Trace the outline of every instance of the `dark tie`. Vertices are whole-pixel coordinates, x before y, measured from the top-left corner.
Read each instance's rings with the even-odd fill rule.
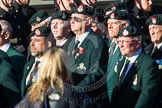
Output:
[[[152,51],[151,55],[152,55],[158,50],[157,46],[155,46]]]
[[[116,43],[114,42],[112,43],[110,49],[111,47],[109,55],[113,55],[116,45]]]
[[[77,51],[78,45],[80,43],[77,39],[75,42],[75,43],[72,53],[72,54],[74,57]]]
[[[32,71],[30,74],[29,78],[28,83],[30,83],[36,80],[38,68],[38,66],[40,62],[41,61],[36,61],[36,62]]]
[[[126,75],[127,69],[130,61],[127,59],[126,58],[122,69],[120,73],[121,73],[120,78],[119,76],[119,80],[121,83],[124,79]]]

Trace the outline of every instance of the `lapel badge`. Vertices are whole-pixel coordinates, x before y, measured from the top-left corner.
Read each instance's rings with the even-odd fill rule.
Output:
[[[79,5],[78,10],[77,8],[78,12],[82,12],[83,10],[83,5]]]
[[[127,36],[129,33],[126,29],[123,31],[123,36]]]
[[[153,24],[156,24],[157,19],[156,18],[154,15],[151,19]]]
[[[41,18],[40,17],[36,17],[36,21],[40,22],[41,20]]]
[[[133,85],[137,85],[138,77],[138,75],[136,73],[133,83]]]
[[[79,53],[77,53],[74,58],[77,59],[79,55]]]
[[[159,69],[162,69],[162,65],[158,65]]]
[[[118,62],[117,62],[114,68],[114,72],[117,73],[117,70]]]
[[[86,68],[84,64],[85,63],[80,63],[78,67],[77,68],[77,73],[81,74],[85,74],[86,72]]]
[[[29,67],[29,65],[27,68],[28,71]]]

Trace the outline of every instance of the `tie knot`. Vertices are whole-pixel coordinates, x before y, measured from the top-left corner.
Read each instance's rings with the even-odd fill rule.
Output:
[[[75,45],[78,45],[80,43],[77,39],[75,42]]]
[[[41,61],[36,61],[35,66],[38,66],[40,62]]]
[[[128,59],[125,60],[126,64],[129,64],[130,60]]]

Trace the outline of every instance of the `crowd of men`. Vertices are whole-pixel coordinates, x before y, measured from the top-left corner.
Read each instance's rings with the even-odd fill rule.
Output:
[[[85,92],[90,98],[98,103],[99,108],[162,108],[162,27],[162,7],[154,5],[154,0],[121,0],[113,2],[103,9],[98,7],[97,0],[54,0],[54,7],[53,14],[49,15],[45,10],[37,10],[29,6],[30,0],[0,0],[0,79],[0,108],[13,107],[17,104],[28,94],[28,90],[37,78],[37,71],[42,61],[43,56],[46,51],[53,48],[61,48],[65,50],[69,56],[69,62],[67,68],[72,78],[73,83],[71,88],[68,88],[80,92]]]

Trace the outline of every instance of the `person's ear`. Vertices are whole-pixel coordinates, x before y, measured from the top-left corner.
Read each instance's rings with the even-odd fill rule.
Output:
[[[9,39],[10,37],[10,33],[9,32],[5,32],[5,40]]]
[[[86,25],[88,25],[92,24],[92,18],[91,17],[87,17],[86,20]]]
[[[47,43],[47,47],[50,48],[52,47],[52,43],[50,41]]]

